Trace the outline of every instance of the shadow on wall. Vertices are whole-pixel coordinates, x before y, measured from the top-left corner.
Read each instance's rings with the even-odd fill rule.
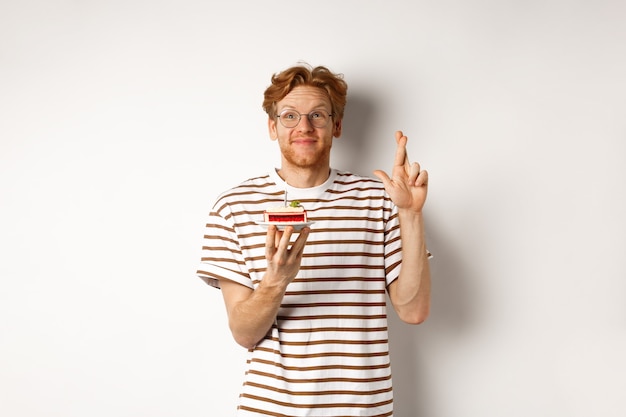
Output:
[[[389,305],[389,329],[393,371],[395,414],[401,417],[410,416],[429,415],[431,411],[437,409],[437,404],[429,404],[430,398],[434,398],[429,391],[428,375],[421,371],[429,358],[430,347],[436,344],[436,340],[454,340],[470,329],[475,321],[471,300],[476,298],[472,295],[474,291],[469,286],[472,274],[467,265],[462,265],[462,257],[458,254],[445,236],[441,236],[435,224],[427,224],[427,242],[429,248],[435,257],[431,262],[431,272],[433,280],[431,313],[427,322],[419,326],[413,326],[402,322]],[[335,163],[332,167],[372,177],[372,161],[379,162],[381,152],[375,131],[371,126],[376,126],[378,113],[375,105],[376,101],[366,95],[349,95],[343,123],[343,132],[341,137],[334,145],[333,152]]]
[[[371,176],[372,167],[370,161],[380,159],[375,157],[375,139],[372,135],[369,127],[375,124],[376,109],[375,108],[375,101],[363,95],[349,95],[343,122],[342,134],[340,138],[336,138],[333,146],[332,159],[331,163],[332,167],[340,170],[347,171],[366,176]]]
[[[431,262],[432,294],[430,318],[420,326],[412,326],[401,321],[389,305],[389,322],[390,344],[392,362],[395,410],[398,416],[429,416],[439,405],[430,403],[431,398],[439,397],[429,392],[430,382],[427,375],[422,370],[430,359],[429,353],[436,349],[436,342],[461,340],[463,334],[469,331],[475,324],[475,309],[471,301],[476,298],[470,285],[472,273],[458,260],[463,259],[450,244],[446,244],[447,239],[437,233],[437,229],[427,225],[427,244],[434,256]]]

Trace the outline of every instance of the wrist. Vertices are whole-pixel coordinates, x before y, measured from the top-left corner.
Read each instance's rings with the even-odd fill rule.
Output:
[[[266,272],[266,273],[260,281],[256,291],[260,291],[264,292],[268,294],[273,294],[282,298],[282,297],[286,291],[287,284],[279,279],[275,278],[270,274]]]
[[[411,209],[403,208],[398,208],[398,214],[400,221],[410,222],[414,222],[420,224],[423,222],[423,213],[421,210],[417,211]]]

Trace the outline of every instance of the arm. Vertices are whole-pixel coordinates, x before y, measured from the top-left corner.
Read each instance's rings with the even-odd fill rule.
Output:
[[[266,250],[267,270],[258,287],[254,290],[229,280],[219,280],[228,316],[230,330],[236,342],[242,346],[249,349],[254,347],[268,332],[275,320],[288,284],[293,280],[299,271],[304,247],[310,228],[304,228],[290,249],[289,246],[290,238],[293,233],[293,228],[288,226],[284,232],[278,231],[275,226],[269,226],[266,241]]]
[[[429,262],[424,236],[423,218],[422,214],[405,213],[407,212],[399,212],[402,246],[402,262],[399,277],[390,284],[388,289],[391,302],[399,317],[405,322],[413,324],[420,324],[428,317],[430,309],[430,294],[431,290]]]
[[[430,270],[424,234],[424,224],[422,210],[426,199],[428,184],[428,173],[416,163],[410,164],[406,152],[407,138],[399,130],[396,134],[397,149],[391,178],[383,171],[377,170],[373,173],[382,180],[385,188],[398,209],[402,247],[402,262],[399,277],[389,285],[388,290],[393,307],[403,321],[414,324],[422,323],[428,316],[430,309]]]

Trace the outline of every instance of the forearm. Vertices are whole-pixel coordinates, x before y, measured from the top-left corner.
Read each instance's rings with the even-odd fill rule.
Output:
[[[310,231],[307,227],[303,228],[289,249],[290,239],[294,231],[292,227],[287,227],[284,232],[279,232],[275,226],[269,226],[266,240],[266,252],[267,268],[262,280],[254,291],[247,287],[243,288],[238,283],[223,289],[229,320],[229,326],[235,340],[241,345],[249,349],[254,347],[260,340],[264,338],[274,322],[288,285],[295,277],[299,271],[305,243]]]
[[[427,249],[425,239],[423,213],[417,213],[406,210],[399,210],[399,216],[402,244],[402,262],[399,277],[389,287],[390,298],[395,310],[403,321],[416,324],[423,322],[427,318],[430,308],[430,273]]]
[[[242,346],[250,349],[257,345],[259,341],[264,338],[274,322],[284,296],[285,286],[278,285],[274,285],[262,280],[258,287],[245,298],[234,304],[228,312],[229,326],[232,334],[236,342]]]

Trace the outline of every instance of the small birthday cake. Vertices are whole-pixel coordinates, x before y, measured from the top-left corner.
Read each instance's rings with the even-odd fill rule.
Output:
[[[307,222],[307,214],[305,209],[301,206],[299,201],[292,201],[290,205],[273,207],[264,211],[264,218],[265,222],[272,223],[302,223]]]

